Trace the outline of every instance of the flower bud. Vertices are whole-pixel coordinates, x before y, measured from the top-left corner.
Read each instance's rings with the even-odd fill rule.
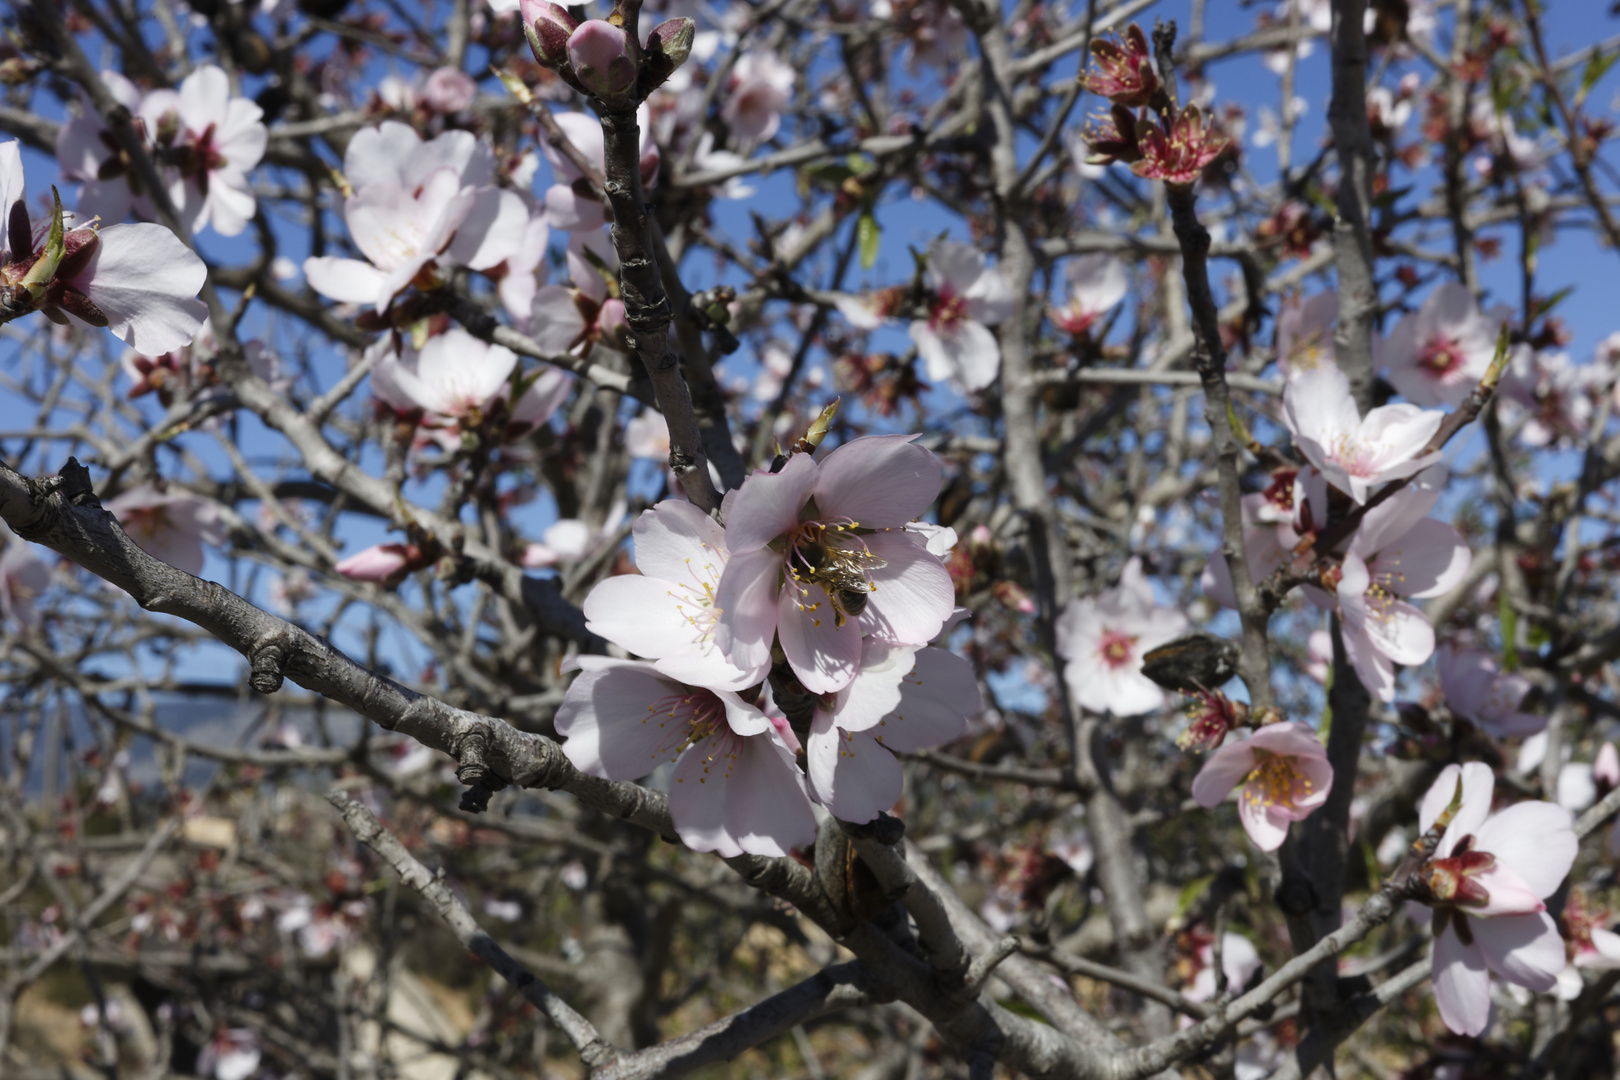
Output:
[[[695,37],[695,22],[690,18],[682,17],[668,20],[655,27],[648,38],[637,88],[637,96],[642,99],[662,85],[685,61],[690,55]]]
[[[548,0],[520,0],[520,11],[525,35],[538,62],[548,68],[559,68],[568,61],[567,42],[579,25],[566,9]]]
[[[587,20],[567,40],[567,58],[579,83],[588,93],[604,99],[617,98],[629,92],[636,82],[637,66],[630,50],[630,42],[624,30],[603,20]]]

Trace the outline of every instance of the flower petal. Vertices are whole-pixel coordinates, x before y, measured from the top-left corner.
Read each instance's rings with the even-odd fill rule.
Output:
[[[835,726],[826,714],[817,712],[806,747],[807,762],[814,792],[819,800],[839,819],[857,823],[871,821],[898,801],[903,791],[903,775],[899,760],[869,732],[846,732]]]
[[[1202,807],[1210,810],[1224,801],[1233,789],[1243,782],[1255,765],[1254,753],[1247,740],[1226,741],[1206,762],[1194,779],[1192,786],[1193,799]]]
[[[1556,986],[1557,976],[1565,966],[1566,952],[1563,941],[1551,916],[1545,912],[1533,914],[1471,919],[1470,928],[1489,968],[1505,979],[1539,993],[1548,992]]]
[[[733,556],[759,549],[795,527],[800,519],[800,514],[815,489],[818,469],[816,461],[807,454],[797,454],[790,458],[779,473],[755,472],[747,477],[726,512],[726,533],[727,547]]]
[[[783,652],[803,686],[813,694],[832,693],[850,685],[859,667],[863,647],[860,621],[849,620],[840,628],[826,590],[817,583],[806,586],[799,585],[782,589],[777,603],[777,633]]]
[[[1451,1031],[1476,1037],[1485,1030],[1490,1020],[1489,971],[1477,938],[1473,944],[1464,945],[1451,924],[1434,941],[1432,956],[1433,979],[1436,1001],[1443,1021]],[[1489,919],[1469,923],[1477,936],[1479,925]]]
[[[1488,819],[1475,830],[1476,848],[1490,853],[1514,872],[1539,898],[1551,895],[1567,876],[1574,862],[1578,846],[1570,811],[1548,802],[1528,801],[1511,806]]]
[[[823,517],[847,518],[866,528],[882,529],[902,526],[924,512],[938,497],[942,480],[942,466],[936,454],[914,443],[914,434],[856,438],[829,453],[819,464],[814,487],[816,504]]]
[[[954,589],[948,571],[938,557],[928,553],[922,538],[906,532],[878,533],[866,538],[868,550],[886,561],[886,565],[871,571],[870,576],[875,589],[869,595],[867,606],[858,621],[863,631],[891,642],[912,645],[925,645],[937,636],[954,609]]]

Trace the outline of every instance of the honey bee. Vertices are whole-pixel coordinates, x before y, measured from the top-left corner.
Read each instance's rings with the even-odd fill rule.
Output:
[[[829,547],[818,541],[799,545],[796,549],[803,570],[794,569],[795,578],[807,584],[820,584],[826,591],[833,604],[835,625],[841,629],[850,617],[858,618],[866,608],[870,594],[876,587],[868,578],[869,571],[887,566],[887,561],[864,550],[849,550]]]

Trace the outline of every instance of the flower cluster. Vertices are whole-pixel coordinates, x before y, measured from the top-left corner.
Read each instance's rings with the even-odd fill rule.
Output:
[[[579,22],[565,8],[545,0],[520,0],[520,11],[526,38],[538,63],[557,72],[570,86],[611,105],[637,104],[671,77],[690,55],[696,34],[695,20],[683,17],[668,20],[653,28],[644,46],[639,44],[618,24],[597,18]]]
[[[158,164],[169,199],[194,233],[211,224],[216,232],[229,237],[241,233],[256,213],[256,200],[246,173],[261,162],[269,140],[260,107],[246,98],[232,96],[230,80],[223,68],[207,63],[194,69],[175,89],[157,89],[144,94],[117,72],[103,71],[100,77],[112,96],[138,119],[147,151]],[[56,154],[65,177],[82,182],[79,209],[113,223],[122,221],[132,208],[142,216],[153,216],[149,194],[144,191],[127,154],[103,124],[99,115],[88,104],[81,115],[64,124],[57,135]]]
[[[1231,140],[1207,123],[1203,110],[1193,103],[1176,112],[1158,77],[1147,39],[1139,25],[1131,23],[1123,39],[1095,38],[1090,45],[1094,65],[1083,79],[1087,89],[1110,102],[1108,111],[1094,116],[1083,137],[1090,149],[1088,164],[1128,163],[1138,176],[1183,188],[1197,182],[1206,168],[1226,150]]]
[[[613,779],[639,779],[664,760],[676,761],[670,806],[677,830],[689,847],[726,853],[779,854],[814,837],[813,799],[844,820],[868,821],[897,802],[903,782],[892,750],[911,751],[955,739],[978,708],[979,690],[968,663],[929,644],[952,616],[953,587],[927,532],[911,522],[935,499],[942,476],[938,460],[904,436],[859,438],[817,461],[808,453],[793,454],[777,472],[756,472],[726,499],[724,528],[686,502],[664,501],[642,515],[633,526],[638,574],[613,577],[596,586],[584,604],[589,629],[646,661],[585,659],[556,721],[570,759],[582,770]],[[806,776],[793,761],[800,740],[761,687],[768,674],[778,694],[809,702],[812,712],[803,743]]]

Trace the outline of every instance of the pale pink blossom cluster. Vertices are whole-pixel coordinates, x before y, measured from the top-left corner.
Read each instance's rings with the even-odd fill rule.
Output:
[[[207,64],[195,68],[175,89],[162,88],[143,93],[117,72],[102,71],[101,80],[116,101],[136,116],[146,141],[145,149],[157,162],[169,197],[181,217],[195,233],[211,224],[220,235],[235,236],[255,217],[256,201],[248,174],[263,158],[269,140],[260,107],[248,98],[233,96],[229,76],[217,65]],[[82,183],[78,209],[113,224],[122,221],[132,208],[142,217],[155,217],[149,194],[142,190],[132,164],[92,107],[86,104],[79,115],[60,127],[55,152],[65,177]]]
[[[1404,316],[1387,336],[1377,343],[1378,360],[1386,369],[1391,383],[1412,404],[1425,407],[1460,405],[1487,372],[1494,355],[1499,329],[1507,317],[1506,308],[1482,314],[1466,287],[1449,281],[1435,289],[1417,310]]]
[[[673,760],[670,811],[682,840],[699,851],[780,855],[815,836],[814,801],[845,820],[869,821],[898,801],[903,781],[894,752],[920,749],[956,738],[979,707],[979,690],[968,663],[930,644],[952,617],[953,587],[935,546],[947,545],[941,530],[919,530],[913,521],[939,493],[939,460],[903,435],[855,439],[818,461],[809,453],[794,454],[775,472],[757,471],[725,499],[725,527],[684,501],[662,501],[632,526],[639,574],[610,577],[588,595],[584,607],[589,629],[645,661],[585,657],[555,721],[570,759],[582,770],[611,779],[636,779]],[[777,684],[811,700],[814,715],[805,734],[803,772],[795,759],[801,743],[762,685],[774,666]]]
[[[1435,651],[1434,629],[1410,600],[1438,597],[1459,584],[1472,557],[1458,530],[1428,516],[1446,479],[1445,469],[1432,466],[1440,454],[1426,450],[1444,415],[1409,404],[1384,405],[1362,418],[1351,395],[1348,379],[1334,363],[1322,363],[1293,373],[1284,392],[1284,418],[1309,468],[1279,471],[1268,491],[1244,497],[1244,552],[1251,580],[1258,581],[1280,569],[1315,579],[1304,590],[1311,602],[1340,616],[1346,654],[1364,686],[1382,701],[1394,700],[1395,665],[1421,665]],[[1314,551],[1317,535],[1329,522],[1332,488],[1364,506],[1375,489],[1396,479],[1408,482],[1364,512],[1355,530],[1331,551]],[[1208,596],[1225,606],[1237,606],[1228,564],[1217,552],[1206,567],[1202,581]]]

